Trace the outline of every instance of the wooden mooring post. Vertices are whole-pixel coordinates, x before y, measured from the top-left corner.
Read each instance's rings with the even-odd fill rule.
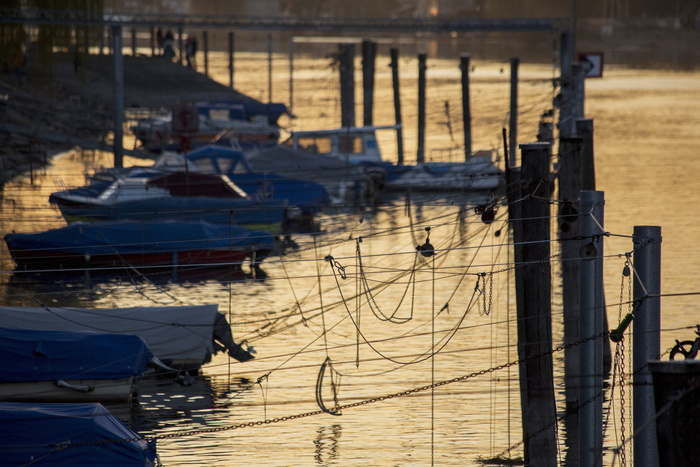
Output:
[[[341,127],[354,127],[356,122],[355,113],[355,92],[354,69],[355,45],[350,43],[339,44],[339,59],[341,106]]]
[[[228,54],[229,62],[228,66],[229,76],[229,87],[234,90],[234,32],[228,32]]]
[[[656,413],[662,407],[655,407],[653,379],[647,362],[660,358],[660,308],[661,278],[661,226],[635,226],[633,235],[634,253],[633,260],[635,268],[633,294],[634,298],[638,305],[634,314],[633,329],[633,386],[634,454],[635,464],[647,467],[655,467],[659,465],[659,453],[657,444]],[[698,432],[688,433],[687,443],[698,443]],[[676,464],[663,464],[676,466],[687,465],[699,465],[681,462]]]
[[[580,256],[579,252],[580,218],[581,209],[579,200],[582,182],[581,137],[563,137],[559,140],[558,215],[559,240],[561,251],[561,271],[564,331],[564,344],[572,344],[580,339],[579,325],[580,307]],[[566,465],[574,467],[579,465],[579,389],[581,384],[580,359],[579,346],[573,345],[564,352],[566,416],[564,423],[566,430]]]
[[[603,343],[609,341],[603,334],[603,318],[605,311],[602,289],[603,280],[604,236],[604,192],[585,190],[581,192],[580,201],[582,213],[581,219],[580,240],[580,309],[579,321],[580,339],[589,339],[580,344],[579,447],[579,466],[584,467],[602,467],[603,455],[602,423],[603,393]]]
[[[509,155],[510,159],[508,162],[512,167],[517,165],[517,152],[513,150],[517,145],[518,113],[518,96],[519,66],[519,58],[513,57],[510,60],[510,102],[509,135],[509,144],[511,151]]]
[[[113,125],[114,137],[113,147],[114,161],[114,168],[123,168],[123,130],[124,108],[124,81],[123,48],[122,27],[119,25],[113,25],[111,29],[113,44],[113,73],[114,85],[113,89],[114,119]]]
[[[393,47],[390,50],[390,58],[391,56],[390,66],[392,70],[392,84],[394,101],[395,123],[398,127],[396,132],[397,138],[397,164],[404,164],[403,134],[400,92],[399,69],[398,57],[399,53],[397,48]]]
[[[375,76],[375,67],[377,48],[377,42],[365,38],[362,42],[363,100],[363,126],[373,126],[373,121],[374,92]]]
[[[553,467],[557,466],[556,415],[553,378],[551,316],[550,215],[550,201],[551,197],[550,182],[551,145],[547,143],[529,143],[520,146],[522,163],[520,172],[521,202],[515,200],[518,193],[509,194],[510,219],[514,237],[518,336],[518,354],[520,363],[520,379],[524,448],[526,465]],[[513,169],[508,169],[509,188],[513,179]]]
[[[461,82],[462,90],[463,130],[464,138],[464,155],[465,161],[468,161],[472,153],[471,111],[470,100],[470,83],[469,79],[470,65],[470,54],[462,54],[460,58]]]
[[[425,162],[425,147],[426,103],[426,74],[427,64],[426,66],[427,57],[427,53],[420,53],[418,56],[418,126],[417,130],[418,134],[417,151],[417,157],[416,162],[420,164]]]

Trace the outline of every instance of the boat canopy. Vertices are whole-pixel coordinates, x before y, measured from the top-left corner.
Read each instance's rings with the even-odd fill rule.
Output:
[[[143,374],[154,356],[142,338],[135,335],[102,333],[85,331],[50,331],[0,328],[0,383],[16,382],[95,379],[107,380],[127,378]]]
[[[0,449],[3,465],[87,465],[152,466],[158,465],[155,441],[147,441],[126,426],[99,403],[11,403],[5,402],[0,404]]]
[[[254,358],[249,352],[234,342],[229,324],[223,314],[219,313],[216,305],[195,305],[191,306],[140,307],[105,309],[91,309],[40,307],[0,307],[0,322],[4,328],[14,329],[55,330],[67,331],[84,330],[122,334],[133,334],[141,337],[159,360],[170,367],[190,369],[199,367],[210,360],[212,355],[220,351],[227,351],[230,356],[241,362]]]

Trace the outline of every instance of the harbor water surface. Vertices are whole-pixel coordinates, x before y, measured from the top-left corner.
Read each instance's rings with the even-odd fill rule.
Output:
[[[16,272],[5,245],[0,246],[0,303],[15,306],[117,307],[216,303],[232,325],[234,338],[256,348],[256,360],[241,364],[217,354],[192,387],[182,387],[163,381],[146,381],[135,404],[108,408],[143,435],[155,438],[164,465],[354,466],[359,465],[479,465],[479,458],[522,456],[520,398],[517,362],[514,281],[505,205],[497,203],[496,222],[485,224],[473,207],[494,202],[493,194],[420,194],[383,196],[377,206],[327,209],[319,216],[320,233],[292,236],[298,247],[266,259],[261,269],[204,268],[176,273],[140,271]],[[696,323],[700,251],[694,243],[700,231],[700,160],[697,156],[700,138],[700,76],[694,72],[646,70],[607,66],[603,78],[586,80],[585,116],[594,120],[597,188],[605,193],[605,291],[611,327],[628,311],[628,286],[622,272],[635,225],[662,226],[662,352],[679,340],[691,340]],[[289,65],[285,56],[273,57],[273,95],[268,97],[267,54],[237,54],[236,88],[256,98],[289,103],[296,118],[281,122],[289,130],[339,127],[339,79],[329,59],[299,55],[294,61],[293,90],[290,94]],[[35,232],[65,225],[58,211],[48,204],[48,195],[63,186],[84,185],[86,173],[111,162],[111,155],[73,151],[56,156],[45,170],[5,185],[0,206],[0,232]],[[459,60],[428,59],[426,154],[428,159],[463,159]],[[471,77],[473,149],[498,150],[503,168],[502,128],[508,128],[509,88],[508,60],[501,62],[475,62]],[[552,83],[558,72],[550,66],[523,63],[520,69],[519,143],[535,142],[541,115],[548,111],[557,92]],[[407,56],[400,61],[406,160],[414,161],[417,143],[417,60]],[[388,57],[378,57],[374,124],[393,124],[394,116]],[[554,348],[562,344],[562,316],[556,242],[552,242]],[[611,412],[605,437],[607,466],[620,440],[618,409]],[[563,351],[553,353],[559,415],[563,417]],[[227,84],[226,57],[211,56],[213,78]],[[395,135],[387,134],[380,139],[387,158],[396,160]],[[566,418],[558,427],[561,460],[565,457]],[[438,254],[423,257],[415,249],[428,242]],[[626,438],[630,438],[631,410],[627,409]],[[127,163],[145,164],[127,157]]]

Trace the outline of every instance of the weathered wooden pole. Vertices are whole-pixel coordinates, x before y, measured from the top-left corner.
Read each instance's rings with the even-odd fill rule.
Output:
[[[514,57],[510,59],[510,107],[509,132],[509,145],[511,149],[517,147],[518,114],[518,104],[519,58]],[[516,166],[517,162],[517,151],[512,150],[510,153],[510,166]]]
[[[402,127],[402,116],[401,109],[400,88],[398,54],[398,49],[393,47],[390,50],[390,58],[391,56],[390,66],[392,70],[392,82],[394,103],[395,123],[398,127],[396,134],[397,136],[397,164],[404,164],[403,132]]]
[[[471,119],[470,96],[470,84],[469,80],[470,64],[470,54],[461,54],[460,57],[461,82],[462,92],[463,130],[464,136],[464,157],[466,162],[472,154],[472,142]]]
[[[121,25],[113,25],[111,29],[113,46],[113,73],[114,85],[113,89],[114,125],[114,139],[113,143],[114,163],[115,168],[123,168],[123,127],[124,105],[124,76],[122,30]]]
[[[273,84],[273,38],[272,33],[268,33],[268,102],[272,102],[273,98],[272,92]]]
[[[425,142],[426,108],[426,67],[427,53],[420,53],[418,56],[418,126],[417,163],[420,164],[425,162]]]
[[[229,62],[228,66],[229,74],[229,86],[232,90],[234,87],[234,32],[228,32],[228,62]]]
[[[558,202],[558,223],[561,248],[561,269],[564,336],[564,344],[572,344],[580,339],[579,325],[580,313],[580,256],[579,251],[580,219],[580,207],[579,200],[581,189],[581,155],[582,139],[573,137],[559,139]],[[566,429],[566,466],[577,467],[579,460],[579,391],[581,380],[579,347],[574,345],[564,350],[566,417],[564,422]]]
[[[521,144],[521,185],[523,200],[520,204],[521,228],[514,229],[516,254],[516,289],[518,309],[518,349],[525,371],[520,377],[521,393],[526,398],[523,402],[523,427],[525,447],[525,464],[546,467],[555,467],[557,462],[556,423],[556,405],[554,395],[552,355],[551,306],[550,227],[550,202],[551,194],[549,181],[551,152],[551,146],[546,143]]]
[[[352,43],[339,44],[339,62],[340,80],[341,102],[341,127],[355,127],[355,94],[354,69],[355,47]]]
[[[375,68],[377,45],[378,44],[374,41],[365,38],[362,42],[363,98],[363,125],[368,126],[373,126],[373,121],[374,92],[375,80]]]
[[[581,118],[576,120],[575,125],[577,135],[581,140],[581,190],[596,190],[595,160],[594,155],[594,125],[592,119]],[[603,346],[603,354],[604,358],[603,363],[604,375],[609,375],[612,367],[612,352],[610,342],[604,339]],[[608,332],[609,326],[607,314],[603,313],[603,331]],[[603,301],[605,302],[605,296],[602,292]]]
[[[155,29],[154,27],[150,27],[150,39],[151,55],[152,57],[156,56],[156,52],[157,40],[156,36]]]
[[[578,119],[576,122],[576,133],[581,139],[582,144],[581,151],[581,186],[583,190],[596,190],[596,184],[594,150],[594,123],[592,119]]]
[[[290,113],[293,113],[294,91],[294,52],[295,54],[294,45],[294,35],[291,35],[289,42],[289,100],[288,104]]]
[[[580,345],[580,394],[579,398],[580,408],[579,424],[580,440],[580,466],[602,467],[603,453],[602,420],[603,392],[603,342],[608,340],[603,335],[603,316],[605,312],[602,289],[603,280],[604,192],[586,190],[581,192],[581,204],[580,254],[582,259],[580,269],[580,339],[588,339]]]
[[[659,455],[657,441],[653,379],[647,364],[650,360],[660,359],[660,315],[661,253],[661,226],[635,226],[633,235],[634,253],[633,259],[635,270],[633,292],[634,299],[640,301],[634,314],[633,329],[633,389],[634,453],[634,461],[649,467],[659,466]],[[698,433],[688,438],[688,442],[697,442]]]
[[[183,27],[181,24],[178,28],[178,42],[179,56],[178,60],[180,65],[183,65],[184,61],[185,50],[184,43],[184,32]]]
[[[506,179],[506,190],[508,202],[508,219],[512,238],[511,242],[514,246],[514,265],[524,264],[522,243],[523,233],[522,204],[521,167],[512,167],[506,161],[505,173]],[[529,458],[530,448],[528,432],[529,425],[524,422],[528,409],[527,385],[523,382],[527,380],[527,375],[525,363],[521,358],[523,351],[521,343],[525,343],[524,326],[517,325],[518,339],[518,353],[519,365],[521,410],[522,416],[522,434],[524,442],[524,456],[527,465]],[[516,278],[515,282],[517,315],[519,318],[523,305],[523,284],[521,271],[517,267],[514,269]],[[503,132],[504,144],[507,144],[506,131],[504,127]]]
[[[205,76],[209,77],[209,35],[207,30],[202,32],[203,40],[203,44],[204,66],[204,72]]]

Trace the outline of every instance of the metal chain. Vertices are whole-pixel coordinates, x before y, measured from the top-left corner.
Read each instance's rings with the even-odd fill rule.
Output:
[[[609,334],[605,332],[562,345],[534,356],[516,360],[455,378],[395,393],[337,406],[338,410],[354,408],[397,398],[411,395],[455,383],[464,381],[505,369],[577,346],[592,340],[605,337]],[[256,427],[325,414],[322,409],[298,414],[233,425],[164,434],[150,437],[137,437],[67,444],[64,448],[83,446],[101,445],[139,441],[144,439],[148,441],[152,440],[184,437],[202,434],[229,431],[237,429]]]
[[[619,356],[619,372],[620,416],[620,430],[621,440],[619,452],[620,458],[620,467],[626,467],[626,461],[626,392],[625,355],[625,342],[624,336],[617,345],[617,352]],[[622,319],[622,311],[623,297],[625,286],[625,281],[627,281],[627,288],[628,298],[631,298],[631,292],[630,263],[629,256],[625,263],[622,274],[620,291],[619,310],[618,321]],[[632,302],[628,303],[628,313],[632,312]]]

